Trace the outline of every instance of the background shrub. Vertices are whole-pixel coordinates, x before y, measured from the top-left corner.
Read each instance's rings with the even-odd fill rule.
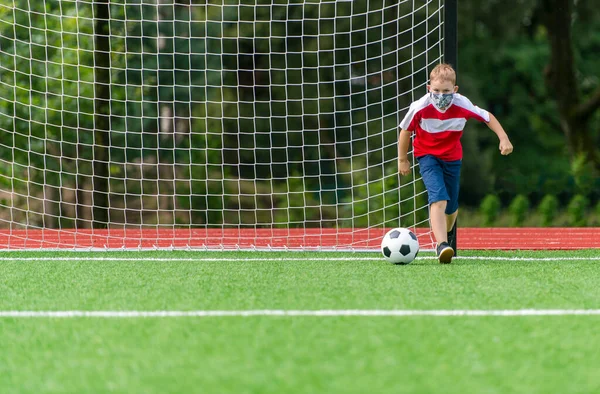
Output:
[[[484,225],[489,226],[493,225],[498,217],[501,207],[501,202],[498,196],[492,194],[488,194],[482,201],[480,205],[480,210],[484,217]]]
[[[567,212],[569,216],[569,221],[570,225],[575,226],[585,226],[587,222],[586,211],[589,204],[589,200],[584,196],[579,193],[572,198],[567,207]]]
[[[542,220],[542,226],[550,226],[557,215],[559,206],[559,202],[556,196],[549,194],[544,197],[539,204],[537,210],[541,216]]]
[[[524,194],[519,194],[514,198],[510,204],[508,209],[511,216],[511,226],[521,226],[526,218],[529,211],[530,205],[528,198]]]

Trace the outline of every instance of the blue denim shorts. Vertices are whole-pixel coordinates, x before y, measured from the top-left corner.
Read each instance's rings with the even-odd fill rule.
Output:
[[[460,178],[461,160],[455,161],[443,161],[431,155],[426,155],[416,158],[419,163],[420,172],[428,194],[428,202],[430,205],[435,202],[446,200],[447,202],[445,213],[450,214],[454,213],[458,208],[458,202]]]

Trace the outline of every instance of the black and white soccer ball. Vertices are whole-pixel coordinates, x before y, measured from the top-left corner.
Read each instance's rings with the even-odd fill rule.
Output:
[[[394,228],[386,233],[382,240],[381,247],[382,253],[387,261],[394,264],[410,264],[416,257],[419,250],[419,244],[416,236],[413,232],[406,228]]]

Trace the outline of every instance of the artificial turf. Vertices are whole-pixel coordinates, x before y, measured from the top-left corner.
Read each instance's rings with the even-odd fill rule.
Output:
[[[85,392],[154,393],[441,393],[583,393],[600,392],[600,315],[583,316],[328,316],[116,317],[0,317],[0,378],[5,393]],[[395,266],[386,263],[375,253],[158,252],[12,252],[0,254],[0,311],[114,311],[383,310],[475,310],[494,311],[527,309],[600,310],[599,255],[594,249],[585,251],[537,252],[464,251],[451,265],[439,265],[431,254],[422,254],[409,266]]]

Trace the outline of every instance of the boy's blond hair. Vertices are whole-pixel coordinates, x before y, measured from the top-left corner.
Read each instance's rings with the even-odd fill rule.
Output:
[[[454,70],[450,64],[442,63],[435,66],[432,70],[430,74],[430,81],[437,80],[446,81],[450,82],[454,85],[456,81],[456,74]]]

